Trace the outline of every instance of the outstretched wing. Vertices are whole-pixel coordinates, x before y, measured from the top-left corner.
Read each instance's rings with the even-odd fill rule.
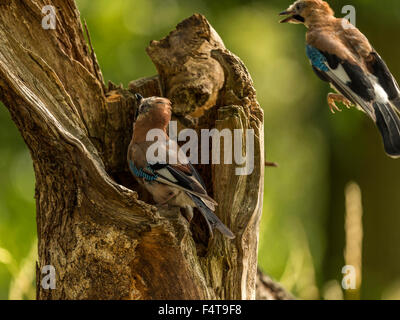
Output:
[[[310,45],[307,45],[306,51],[314,70],[321,79],[330,83],[336,90],[353,103],[361,108],[376,124],[382,136],[386,152],[392,157],[396,157],[400,156],[400,119],[393,102],[390,98],[391,96],[395,102],[399,95],[394,91],[399,88],[393,77],[389,74],[386,66],[381,59],[372,64],[376,69],[375,74],[369,72],[356,63],[341,59],[337,55],[322,51]]]

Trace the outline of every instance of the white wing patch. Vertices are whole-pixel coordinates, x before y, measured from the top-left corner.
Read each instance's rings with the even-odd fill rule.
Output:
[[[351,82],[351,80],[347,73],[341,64],[340,63],[336,69],[333,69],[329,68],[336,76],[337,78],[341,80],[341,82],[345,83],[346,84],[350,82]]]
[[[157,174],[158,173],[164,177],[170,180],[171,181],[175,182],[179,181],[177,180],[176,179],[170,172],[167,168],[163,168],[159,170],[157,170]]]
[[[380,84],[375,81],[373,81],[373,85],[376,98],[377,101],[385,104],[389,102],[388,94],[385,91],[381,86]]]

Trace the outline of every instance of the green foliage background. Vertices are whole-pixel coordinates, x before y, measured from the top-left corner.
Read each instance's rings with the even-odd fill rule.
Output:
[[[163,38],[180,21],[196,12],[204,14],[220,35],[229,49],[240,57],[249,69],[255,83],[259,100],[265,112],[266,151],[268,160],[279,162],[279,169],[266,169],[264,207],[261,227],[259,260],[261,268],[278,280],[299,298],[318,299],[328,297],[327,288],[338,288],[342,277],[344,238],[344,188],[349,181],[357,181],[363,193],[364,223],[363,279],[362,299],[400,298],[400,205],[399,201],[400,179],[400,162],[386,157],[377,131],[372,122],[355,109],[347,110],[332,116],[325,101],[329,87],[315,77],[305,56],[304,26],[280,25],[277,14],[289,5],[289,1],[189,0],[77,0],[78,6],[90,29],[92,41],[106,81],[127,84],[131,80],[157,73],[144,50],[150,40]],[[0,299],[31,299],[35,297],[34,272],[36,236],[33,169],[29,153],[12,121],[6,108],[0,105]],[[400,26],[400,2],[396,0],[374,1],[370,0],[330,1],[339,17],[344,5],[353,4],[357,11],[357,26],[362,30],[385,59],[393,74],[400,80],[400,47],[398,43],[398,33]]]

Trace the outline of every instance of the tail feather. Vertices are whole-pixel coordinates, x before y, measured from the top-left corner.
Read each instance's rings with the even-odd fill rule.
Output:
[[[394,158],[400,157],[400,121],[399,114],[395,111],[390,103],[383,103],[375,102],[373,105],[375,111],[376,119],[376,123],[379,130],[382,136],[385,150],[388,155]]]
[[[234,239],[235,235],[227,228],[215,214],[215,213],[210,210],[203,202],[200,198],[194,195],[190,194],[189,194],[195,204],[204,217],[209,227],[211,232],[212,232],[213,229],[217,229],[225,236],[230,239]]]

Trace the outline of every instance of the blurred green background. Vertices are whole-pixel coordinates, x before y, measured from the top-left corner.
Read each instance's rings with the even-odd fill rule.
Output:
[[[341,270],[345,264],[343,252],[346,245],[344,224],[345,208],[345,187],[351,181],[357,183],[362,193],[364,238],[363,243],[361,299],[400,299],[400,202],[400,160],[392,160],[384,154],[379,134],[370,120],[360,112],[353,109],[331,115],[325,99],[330,88],[314,75],[305,56],[305,27],[279,24],[277,14],[289,5],[290,1],[188,0],[78,0],[77,4],[90,29],[92,41],[105,78],[127,86],[128,82],[141,77],[154,75],[156,71],[144,50],[150,40],[163,38],[180,21],[197,12],[205,15],[223,39],[227,48],[239,56],[247,66],[254,80],[259,101],[265,112],[266,151],[268,160],[279,163],[279,168],[266,168],[263,218],[261,226],[259,259],[260,267],[298,297],[305,299],[318,299],[341,298]],[[34,192],[34,176],[29,153],[6,108],[0,106],[0,299],[31,299],[35,298],[34,275],[36,236]],[[344,16],[340,8],[351,3],[356,7],[357,25],[368,37],[373,45],[386,61],[395,77],[400,80],[400,46],[397,42],[400,25],[400,2],[396,0],[375,1],[371,0],[338,1],[331,1],[337,16]]]

